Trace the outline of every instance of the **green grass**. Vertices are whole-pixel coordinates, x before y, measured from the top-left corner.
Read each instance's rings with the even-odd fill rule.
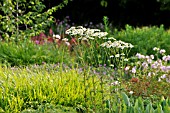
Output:
[[[1,91],[0,95],[0,105],[3,110],[10,113],[13,112],[20,112],[26,109],[32,108],[33,109],[38,109],[38,106],[42,105],[45,103],[67,106],[78,107],[78,105],[92,105],[92,102],[90,100],[90,91],[91,91],[93,87],[92,86],[91,77],[90,77],[85,81],[86,85],[84,85],[84,81],[83,75],[78,73],[75,69],[70,70],[66,70],[69,72],[57,71],[55,70],[57,69],[51,69],[49,72],[45,66],[41,68],[41,70],[35,68],[14,68],[12,69],[0,66],[0,81],[1,79],[0,86],[1,84],[0,91]],[[99,101],[101,95],[102,94],[98,93],[95,98]],[[99,82],[97,82],[98,77],[97,79],[95,76],[96,86],[94,87],[99,87]],[[85,88],[87,88],[86,91],[86,97],[89,100],[85,100],[84,95]]]

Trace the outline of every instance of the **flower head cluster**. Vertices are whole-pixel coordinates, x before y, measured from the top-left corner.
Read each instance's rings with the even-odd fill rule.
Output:
[[[114,42],[108,41],[101,44],[102,47],[112,48],[116,48],[114,47],[122,49],[127,48],[133,48],[134,46],[133,45],[129,43],[125,43],[125,42],[118,40],[120,41],[115,40]]]
[[[160,54],[164,54],[166,51],[163,49],[157,48],[159,47],[154,47],[153,50],[159,52]]]
[[[82,26],[73,27],[75,26],[71,27],[70,29],[66,30],[65,34],[67,34],[73,36],[77,36],[77,35],[81,37],[78,39],[85,39],[83,38],[90,39],[95,39],[92,37],[96,37],[100,38],[104,37],[109,33],[105,32],[101,32],[99,29],[95,29],[85,28]]]

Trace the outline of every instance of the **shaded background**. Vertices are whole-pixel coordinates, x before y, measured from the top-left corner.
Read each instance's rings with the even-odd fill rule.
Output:
[[[124,24],[129,24],[133,26],[143,26],[158,25],[158,26],[162,24],[167,28],[169,28],[170,24],[170,10],[164,9],[163,8],[162,3],[158,2],[156,1],[158,0],[106,0],[109,2],[108,3],[107,7],[102,7],[100,3],[101,0],[71,0],[73,1],[69,2],[67,6],[60,10],[59,10],[53,14],[54,17],[61,20],[68,16],[70,17],[71,21],[72,22],[79,25],[84,24],[90,22],[97,23],[102,22],[103,16],[108,16],[109,20],[110,23],[111,21],[113,25],[117,27],[123,27],[126,25]],[[57,5],[63,1],[61,0],[46,0],[45,3],[47,8],[51,8],[53,6]]]

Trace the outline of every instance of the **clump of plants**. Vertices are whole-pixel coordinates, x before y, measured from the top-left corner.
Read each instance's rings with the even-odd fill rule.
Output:
[[[131,48],[133,48],[133,45],[129,43],[125,43],[125,42],[118,40],[118,42],[115,38],[106,36],[109,34],[107,32],[103,32],[98,29],[95,29],[85,28],[81,26],[77,26],[79,27],[71,27],[70,29],[66,30],[66,34],[68,34],[71,38],[75,38],[77,42],[77,44],[74,48],[74,50],[80,61],[81,61],[82,58],[85,61],[82,61],[90,65],[97,66],[106,64],[108,66],[112,65],[114,68],[114,64],[117,68],[119,63],[126,58]]]
[[[133,64],[133,66],[127,66],[126,69],[127,74],[131,73],[130,74],[132,78],[127,83],[127,87],[128,91],[131,90],[134,92],[134,96],[141,96],[144,98],[148,98],[148,97],[154,100],[160,99],[162,95],[163,96],[169,99],[170,95],[169,89],[170,85],[170,71],[169,67],[170,56],[168,55],[166,55],[166,51],[163,49],[159,49],[161,48],[154,47],[153,49],[155,53],[155,55],[143,55],[139,53],[137,53],[135,58],[136,60]]]
[[[134,46],[133,50],[131,50],[130,55],[131,56],[135,55],[137,53],[141,53],[145,55],[150,55],[155,53],[152,51],[153,47],[156,47],[163,48],[167,51],[168,55],[170,52],[169,47],[170,44],[168,40],[169,40],[170,34],[165,30],[163,25],[159,26],[161,27],[156,26],[152,26],[150,27],[146,26],[140,27],[136,27],[136,28],[132,26],[128,25],[126,25],[124,30],[119,30],[121,31],[116,30],[114,31],[113,36],[117,39],[133,44]]]

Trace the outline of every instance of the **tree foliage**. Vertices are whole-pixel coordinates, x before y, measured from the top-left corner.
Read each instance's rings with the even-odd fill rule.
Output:
[[[2,0],[0,3],[0,10],[2,13],[0,16],[0,33],[4,39],[17,41],[23,39],[33,36],[34,36],[45,30],[48,27],[46,26],[50,26],[53,21],[53,18],[52,13],[58,10],[58,9],[62,9],[64,6],[68,4],[69,0],[63,0],[63,2],[58,5],[51,8],[47,10],[45,10],[46,6],[43,4],[43,0]]]

